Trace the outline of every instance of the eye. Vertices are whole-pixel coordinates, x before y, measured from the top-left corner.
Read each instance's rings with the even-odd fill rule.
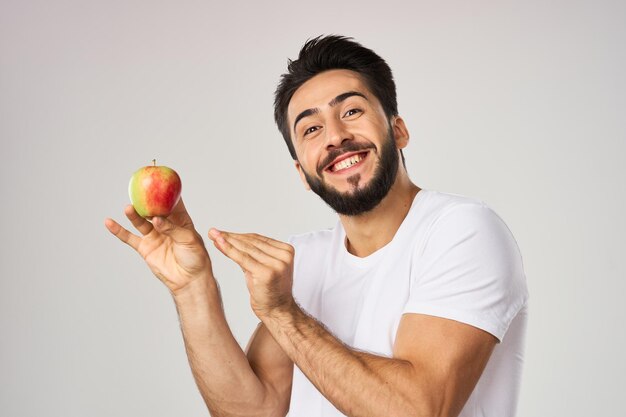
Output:
[[[362,110],[355,108],[356,109],[351,109],[347,111],[344,115],[344,117],[347,117],[352,116],[358,113],[361,113],[362,111]]]
[[[304,131],[303,136],[305,136],[318,130],[320,128],[317,126],[312,126]]]

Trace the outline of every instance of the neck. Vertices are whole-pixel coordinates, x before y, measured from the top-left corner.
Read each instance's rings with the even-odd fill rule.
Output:
[[[366,257],[387,244],[392,240],[409,210],[414,199],[420,188],[411,182],[404,168],[400,167],[396,180],[386,197],[371,211],[355,216],[340,215],[340,219],[346,232],[347,239],[346,243],[348,252],[359,257]]]

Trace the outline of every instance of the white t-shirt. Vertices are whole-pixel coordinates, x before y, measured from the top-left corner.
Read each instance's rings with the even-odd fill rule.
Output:
[[[406,313],[416,313],[442,317],[469,324],[493,334],[499,341],[477,385],[461,413],[461,417],[511,417],[515,415],[521,378],[528,295],[521,257],[516,241],[503,221],[481,201],[461,196],[422,189],[415,198],[409,212],[391,242],[365,258],[354,257],[346,250],[344,230],[340,222],[332,229],[291,237],[290,242],[295,247],[294,274],[294,296],[303,309],[321,322],[337,337],[351,347],[390,358],[401,316]],[[290,411],[292,417],[326,417],[343,416],[311,383],[296,366],[294,371]]]

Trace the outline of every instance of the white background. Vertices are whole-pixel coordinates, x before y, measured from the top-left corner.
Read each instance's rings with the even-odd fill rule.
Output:
[[[421,187],[482,198],[506,220],[522,250],[532,300],[526,359],[519,416],[564,416],[617,415],[625,386],[625,240],[626,66],[626,3],[619,1],[351,1],[279,2],[0,0],[0,234],[0,416],[197,416],[208,415],[190,374],[171,296],[135,253],[107,232],[102,221],[110,216],[130,227],[123,214],[130,174],[153,159],[176,169],[182,177],[184,200],[202,236],[213,226],[234,231],[253,231],[284,240],[291,234],[332,226],[336,216],[314,195],[304,191],[272,117],[273,93],[280,75],[308,38],[329,33],[349,35],[386,58],[396,76],[400,112],[410,129],[412,141],[405,154],[411,179]],[[245,344],[255,324],[241,272],[211,247],[210,251],[222,290],[228,319],[239,342]]]

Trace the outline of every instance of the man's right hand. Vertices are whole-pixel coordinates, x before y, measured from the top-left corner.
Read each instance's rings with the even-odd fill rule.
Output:
[[[213,277],[210,258],[201,236],[197,233],[181,199],[170,215],[165,218],[155,217],[149,221],[139,216],[131,204],[124,209],[126,215],[140,235],[133,234],[111,219],[105,219],[105,226],[109,231],[138,252],[144,259],[152,271],[171,291],[176,303],[188,357],[196,383],[212,415],[228,416],[243,415],[285,416],[288,410],[292,382],[293,364],[262,324],[250,342],[247,355],[241,348],[232,333],[226,321],[217,284]]]
[[[112,219],[106,218],[105,225],[109,231],[138,252],[144,259],[151,270],[170,290],[174,296],[194,280],[205,278],[212,275],[211,262],[202,238],[197,232],[181,198],[170,215],[166,217],[154,217],[149,221],[139,216],[132,205],[126,206],[124,212],[135,228],[140,232],[141,236],[131,233]]]

